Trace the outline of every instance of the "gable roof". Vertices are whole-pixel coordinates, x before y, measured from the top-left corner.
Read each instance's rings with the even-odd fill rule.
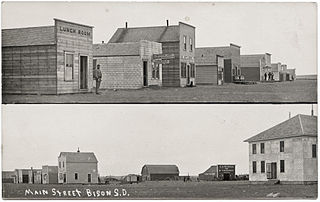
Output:
[[[93,152],[61,152],[59,156],[59,158],[63,156],[67,157],[66,158],[66,162],[69,163],[96,163],[98,162],[96,157]]]
[[[19,28],[9,29],[2,29],[2,47],[18,46],[39,45],[48,45],[55,44],[55,27],[53,26],[42,26],[40,27]]]
[[[214,165],[212,166],[205,171],[204,173],[216,173],[217,171],[217,165]]]
[[[129,43],[117,43],[97,44],[93,44],[93,56],[117,56],[140,55],[140,43],[138,42],[131,42]]]
[[[252,142],[268,140],[294,137],[305,136],[313,136],[317,137],[317,117],[313,116],[298,114],[292,118],[285,121],[250,138],[245,140],[245,142]]]
[[[146,167],[146,170],[147,168],[149,174],[179,174],[179,170],[177,166],[175,165],[144,165],[143,168]]]
[[[124,28],[118,28],[116,32],[114,34],[109,41],[109,43],[113,43],[132,42],[138,42],[142,40],[145,40],[159,42],[174,42],[179,41],[179,25],[174,25],[170,26],[162,26],[146,27]]]

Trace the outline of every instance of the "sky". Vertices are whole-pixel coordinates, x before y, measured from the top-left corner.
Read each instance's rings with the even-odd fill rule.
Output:
[[[69,151],[76,152],[78,147],[84,152],[94,152],[98,160],[98,170],[101,175],[115,175],[140,174],[143,164],[174,164],[179,167],[181,175],[197,175],[215,164],[236,164],[236,174],[248,173],[248,144],[244,140],[288,119],[290,112],[292,117],[298,114],[311,114],[311,105],[298,104],[280,105],[249,105],[223,104],[215,105],[115,105],[2,105],[2,170],[13,170],[17,168],[39,168],[43,165],[57,165],[59,153]],[[313,105],[316,113],[318,105]]]
[[[196,47],[225,46],[234,43],[241,46],[241,54],[258,54],[267,52],[272,54],[272,62],[281,62],[288,65],[288,68],[295,68],[298,75],[317,74],[317,8],[316,3],[287,3],[234,3],[223,2],[217,3],[145,3],[123,2],[119,3],[105,2],[15,2],[2,2],[2,28],[9,28],[53,25],[53,18],[57,18],[94,26],[94,44],[109,40],[118,27],[124,27],[126,21],[129,27],[154,26],[166,25],[167,18],[170,24],[176,24],[180,21],[196,26]]]

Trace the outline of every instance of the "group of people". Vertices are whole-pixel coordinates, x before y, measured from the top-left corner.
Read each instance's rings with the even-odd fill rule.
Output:
[[[267,71],[264,75],[264,80],[266,81],[270,81],[274,80],[274,73],[272,72],[268,72],[267,74]]]

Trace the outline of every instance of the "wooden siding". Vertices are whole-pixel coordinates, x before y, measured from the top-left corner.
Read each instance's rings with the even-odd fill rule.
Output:
[[[217,85],[217,66],[215,65],[197,65],[197,71],[196,78],[197,84],[210,84]]]
[[[57,43],[57,88],[58,94],[69,93],[85,92],[89,92],[92,90],[93,82],[93,67],[92,60],[93,62],[92,50],[93,36],[92,27],[84,26],[77,24],[65,22],[66,21],[55,20],[55,24]],[[80,56],[88,56],[87,83],[87,89],[80,90]],[[65,53],[68,52],[73,53],[74,57],[74,67],[73,74],[74,76],[72,81],[65,81]],[[76,31],[74,33],[65,31],[62,30],[65,28],[70,28]],[[89,35],[85,35],[78,33],[81,32],[91,33]]]
[[[179,42],[172,42],[164,43],[163,41],[162,46],[162,53],[165,54],[174,54],[175,56],[175,58],[174,59],[170,59],[170,62],[171,63],[162,65],[162,85],[166,87],[179,87],[180,85],[180,62],[179,55],[180,57],[179,48]]]
[[[33,46],[11,47],[2,47],[2,85],[3,93],[34,94],[56,94],[56,45],[44,45],[42,46]]]
[[[247,81],[260,81],[260,68],[258,67],[241,67],[242,75],[244,75],[244,79]]]

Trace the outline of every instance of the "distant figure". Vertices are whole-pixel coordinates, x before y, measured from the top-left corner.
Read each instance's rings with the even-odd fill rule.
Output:
[[[96,79],[96,94],[99,94],[98,89],[99,89],[102,77],[102,74],[100,68],[100,64],[98,64],[96,70],[94,70],[93,75],[95,81]]]
[[[267,73],[265,73],[264,75],[264,79],[266,82],[267,78]]]
[[[268,74],[268,80],[271,81],[272,73],[270,71]]]

